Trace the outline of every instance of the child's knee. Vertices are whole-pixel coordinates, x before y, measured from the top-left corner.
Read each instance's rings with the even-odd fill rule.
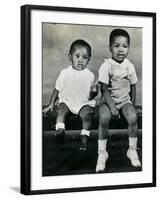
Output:
[[[128,120],[129,125],[136,125],[137,123],[137,117],[136,113],[133,113],[129,115]]]
[[[91,120],[92,116],[92,108],[88,106],[84,107],[80,112],[80,115],[83,120]]]
[[[101,114],[99,118],[99,121],[100,125],[108,125],[111,119],[111,117],[104,114]]]
[[[111,119],[111,113],[108,107],[101,106],[99,110],[99,123],[103,125],[104,124],[108,125]]]
[[[58,111],[58,115],[62,115],[65,116],[68,112],[68,107],[63,103],[61,104],[60,105]]]

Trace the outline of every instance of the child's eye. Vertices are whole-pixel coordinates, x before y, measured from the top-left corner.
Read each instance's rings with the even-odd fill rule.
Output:
[[[76,58],[79,58],[79,55],[75,55]]]
[[[117,48],[121,45],[117,44],[112,45],[116,48]]]
[[[83,56],[84,59],[89,59],[89,57],[87,56]]]

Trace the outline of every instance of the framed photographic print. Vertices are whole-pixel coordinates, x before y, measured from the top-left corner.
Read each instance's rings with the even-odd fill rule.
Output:
[[[156,186],[156,13],[79,8],[46,6],[38,5],[23,5],[21,9],[21,193],[28,194],[57,193],[129,188],[148,187]]]

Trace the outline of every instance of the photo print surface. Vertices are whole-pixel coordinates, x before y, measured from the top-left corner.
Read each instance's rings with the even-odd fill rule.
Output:
[[[142,125],[142,67],[142,43],[143,27],[111,26],[70,24],[64,23],[48,23],[42,23],[42,104],[43,108],[42,125],[42,176],[75,175],[81,174],[112,173],[117,173],[142,171],[142,154],[143,150],[142,141],[142,136],[143,132]],[[119,115],[115,114],[108,102],[103,101],[104,93],[103,88],[106,83],[108,87],[109,94],[114,97],[116,91],[120,90],[118,94],[121,98],[115,102]],[[85,102],[83,105],[79,103],[87,91],[87,84],[93,84],[97,85],[97,94],[90,100],[90,91],[88,91],[88,97],[89,101]],[[130,40],[123,35],[113,36],[112,41],[109,39],[112,31],[117,29],[123,30],[128,33]],[[133,144],[137,154],[134,151],[133,159],[137,159],[138,155],[139,164],[133,162],[128,156],[128,149]],[[79,66],[83,65],[83,69],[77,69],[74,62],[74,58],[79,62]],[[111,112],[111,118],[104,117],[104,121],[109,119],[109,123],[102,124],[103,120],[102,115],[109,116]],[[132,94],[132,89],[128,90],[126,84],[129,84],[130,89],[134,84],[136,91]],[[127,92],[131,98],[131,102],[124,100]],[[100,70],[103,65],[105,69],[109,65],[111,70],[107,74],[107,70]],[[114,49],[118,49],[118,58],[114,57]],[[131,103],[135,109],[132,113],[132,108],[125,106]],[[74,46],[71,51],[71,45],[76,41],[81,41]],[[85,41],[90,47],[90,51],[85,45],[80,42]],[[70,102],[63,98],[70,98],[77,99]],[[106,150],[107,154],[100,154],[102,148]],[[132,114],[136,115],[136,121],[131,119]],[[56,98],[53,104],[53,97],[58,90]],[[88,59],[86,65],[82,64],[84,59]],[[109,82],[105,82],[107,76],[109,77]],[[98,163],[98,159],[102,159],[102,163]],[[135,80],[134,73],[136,74],[138,80]],[[108,130],[105,129],[103,126],[108,126]],[[129,141],[135,138],[138,139],[135,141]],[[107,131],[104,134],[103,138],[101,133]],[[115,72],[112,72],[114,68],[116,68]],[[104,113],[100,110],[106,110]],[[106,142],[100,142],[101,140]]]

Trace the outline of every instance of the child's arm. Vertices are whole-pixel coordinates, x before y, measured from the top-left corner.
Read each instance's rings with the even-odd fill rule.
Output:
[[[120,118],[120,116],[119,112],[110,96],[109,92],[108,91],[108,85],[104,83],[100,82],[101,90],[102,95],[104,96],[105,100],[111,111],[113,117],[116,118]]]
[[[45,113],[46,113],[50,110],[53,111],[53,108],[58,97],[59,91],[56,89],[54,89],[54,90],[51,97],[49,104],[43,111]]]
[[[91,100],[95,98],[98,94],[98,84],[94,84],[96,85],[91,86],[89,97],[89,100]]]
[[[98,74],[95,74],[94,76],[94,80],[91,87],[90,88],[89,100],[91,100],[95,98],[98,94]]]
[[[134,105],[135,105],[136,99],[136,86],[137,85],[134,84],[130,85],[130,93],[131,101],[133,104]]]

